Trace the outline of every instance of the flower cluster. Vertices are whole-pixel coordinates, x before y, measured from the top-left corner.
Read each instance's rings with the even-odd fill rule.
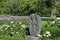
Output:
[[[20,34],[23,35],[23,33],[26,33],[22,31],[25,31],[25,28],[28,26],[25,24],[19,21],[16,22],[16,21],[9,21],[10,22],[4,23],[4,24],[0,25],[0,31],[1,33],[0,34],[2,34],[2,35],[5,34],[5,35],[8,35],[9,34],[11,36],[15,35],[15,34],[20,35]],[[22,33],[23,32],[23,33]]]
[[[53,24],[56,22],[54,21],[50,22]]]
[[[51,35],[50,31],[46,31],[46,32],[40,35],[41,34],[36,35],[41,38],[39,39],[41,39],[44,38],[42,39],[46,38],[46,39],[50,37],[51,37]]]
[[[50,31],[46,31],[46,34],[44,34],[48,37],[50,37],[51,36]]]

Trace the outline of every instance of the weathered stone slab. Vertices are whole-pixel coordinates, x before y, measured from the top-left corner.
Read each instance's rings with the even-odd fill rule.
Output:
[[[39,38],[37,37],[32,36],[28,36],[28,40],[39,40]]]
[[[39,15],[33,14],[32,14],[29,19],[30,19],[29,22],[29,26],[30,36],[38,36],[36,35],[40,34],[41,30],[41,19]]]
[[[29,17],[27,16],[0,16],[0,21],[5,21],[16,20],[29,20]]]

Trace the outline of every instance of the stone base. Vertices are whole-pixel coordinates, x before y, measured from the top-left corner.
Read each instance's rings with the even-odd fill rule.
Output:
[[[39,38],[37,37],[32,36],[28,36],[28,40],[39,40]]]

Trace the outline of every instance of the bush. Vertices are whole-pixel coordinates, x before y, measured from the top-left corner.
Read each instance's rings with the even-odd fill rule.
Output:
[[[43,25],[42,27],[41,34],[42,35],[48,36],[46,35],[46,31],[49,31],[47,32],[51,34],[48,35],[52,35],[48,38],[51,39],[53,39],[59,37],[60,37],[60,27],[58,26],[59,24],[58,25],[59,21],[58,20],[56,21],[51,21],[43,22],[42,26]],[[44,25],[44,23],[45,23],[45,24]]]
[[[3,40],[25,40],[26,39],[27,40],[26,36],[28,35],[27,32],[26,28],[28,27],[26,21],[21,22],[23,21],[8,21],[6,22],[0,22],[0,39]],[[28,21],[27,20],[27,22],[28,22]]]
[[[47,17],[51,15],[51,9],[54,4],[54,0],[32,0],[34,1],[28,0],[4,0],[6,1],[2,1],[0,4],[0,14],[3,15],[3,14],[6,15],[16,15],[20,16],[25,15],[26,16],[27,14],[27,16],[33,13],[37,14],[41,16],[47,16]]]

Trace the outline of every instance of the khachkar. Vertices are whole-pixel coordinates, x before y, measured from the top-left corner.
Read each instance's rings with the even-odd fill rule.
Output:
[[[29,17],[29,29],[30,35],[28,36],[29,38],[29,40],[38,40],[38,34],[40,34],[41,30],[41,19],[39,15],[33,14]]]

